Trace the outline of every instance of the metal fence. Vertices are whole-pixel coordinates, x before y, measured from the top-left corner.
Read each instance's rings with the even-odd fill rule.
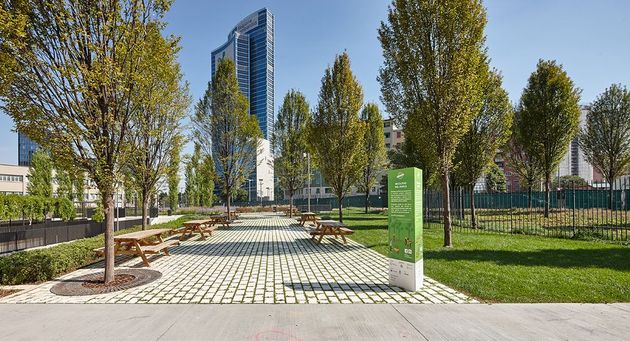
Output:
[[[630,183],[620,182],[611,193],[608,188],[596,187],[589,185],[568,184],[562,188],[555,188],[550,192],[549,213],[545,216],[545,191],[495,193],[471,192],[470,188],[455,187],[450,191],[451,215],[454,230],[483,233],[490,232],[536,235],[569,238],[591,238],[626,241],[630,239]],[[442,192],[427,190],[424,194],[424,217],[426,222],[443,222]],[[471,202],[475,204],[474,219]]]

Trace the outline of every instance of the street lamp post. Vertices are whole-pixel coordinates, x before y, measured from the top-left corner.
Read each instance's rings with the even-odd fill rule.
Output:
[[[259,179],[260,187],[259,197],[260,199],[260,205],[262,206],[263,189],[263,179],[261,178]]]
[[[248,183],[248,203],[251,203],[251,183],[252,179],[247,179]]]

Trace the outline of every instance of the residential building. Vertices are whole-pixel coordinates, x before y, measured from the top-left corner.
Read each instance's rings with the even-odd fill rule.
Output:
[[[0,194],[11,194],[28,195],[28,190],[30,167],[16,165],[0,164]],[[92,202],[99,199],[99,192],[94,181],[86,178],[84,185],[83,201],[88,202]],[[123,204],[124,192],[122,188],[117,192],[118,196],[118,200],[114,200],[120,204]],[[53,180],[53,196],[57,189],[57,183]],[[54,169],[53,171],[53,178],[54,180]]]
[[[404,141],[404,136],[403,129],[395,124],[393,119],[384,119],[384,138],[385,146],[386,150],[391,150],[401,146]]]
[[[38,149],[39,145],[30,139],[30,138],[23,134],[18,132],[18,165],[23,166],[27,166],[27,167],[31,165],[32,158],[34,151]]]
[[[594,181],[594,175],[593,166],[586,161],[583,150],[580,147],[576,136],[570,143],[568,150],[559,165],[556,176],[564,176],[569,175],[578,176],[590,183]],[[586,117],[590,108],[583,105],[581,109],[580,123],[579,124],[581,130],[586,126]]]
[[[234,61],[236,74],[240,89],[249,100],[250,105],[249,109],[251,114],[256,116],[265,139],[270,140],[273,132],[274,116],[274,16],[268,9],[264,8],[249,15],[235,26],[229,34],[227,42],[211,52],[211,71],[213,76],[220,59],[228,58]]]
[[[251,14],[238,23],[229,33],[227,42],[211,52],[211,72],[213,77],[220,59],[228,58],[234,61],[236,75],[240,90],[248,98],[250,114],[256,116],[264,138],[261,143],[262,148],[258,151],[256,166],[249,179],[243,183],[243,188],[249,191],[249,198],[262,198],[273,201],[274,193],[273,156],[271,152],[270,144],[274,123],[274,41],[275,20],[273,15],[268,9],[264,8]],[[217,187],[216,192],[221,191]]]

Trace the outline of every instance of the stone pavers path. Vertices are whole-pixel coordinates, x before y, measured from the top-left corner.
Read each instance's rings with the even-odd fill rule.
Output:
[[[191,239],[172,249],[170,257],[158,256],[150,258],[151,268],[164,273],[160,279],[147,285],[118,292],[94,296],[68,297],[54,295],[49,290],[58,280],[45,283],[32,290],[0,300],[0,303],[216,303],[220,304],[249,303],[325,304],[332,303],[476,303],[476,301],[427,277],[423,290],[412,293],[388,285],[388,262],[387,258],[351,240],[346,245],[332,238],[324,239],[320,245],[313,243],[305,229],[297,224],[296,220],[274,215],[243,214],[240,220],[230,228],[217,230],[213,236],[201,242],[196,235]],[[117,262],[119,267],[142,267],[141,259],[118,257]],[[99,263],[90,267],[76,271],[59,279],[64,279],[96,271],[104,265]]]

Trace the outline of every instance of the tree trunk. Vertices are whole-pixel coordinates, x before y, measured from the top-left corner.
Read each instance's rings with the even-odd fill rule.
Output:
[[[342,202],[343,198],[339,196],[338,195],[339,207],[339,220],[342,224],[343,222],[343,206]]]
[[[528,208],[531,209],[532,207],[532,186],[528,186]]]
[[[472,228],[475,229],[477,228],[476,216],[474,200],[474,185],[471,186],[470,199],[471,219]]]
[[[613,186],[614,182],[610,180],[609,185],[609,190],[608,207],[611,211],[612,210],[614,209],[613,204],[613,199],[614,191]]]
[[[451,223],[450,206],[449,178],[448,170],[443,170],[442,173],[443,202],[443,213],[444,235],[444,247],[452,247]]]
[[[146,230],[148,223],[147,224],[148,216],[149,196],[146,190],[143,189],[142,196],[142,230]]]
[[[550,173],[546,173],[545,176],[545,196],[544,213],[544,217],[547,218],[549,217],[550,201],[550,186],[551,184]]]
[[[230,218],[230,211],[231,199],[231,195],[229,194],[227,194],[226,197],[227,215],[229,221]],[[226,192],[229,193],[229,191]]]
[[[293,195],[289,195],[289,218],[292,218],[293,214],[292,216],[293,200]]]
[[[105,231],[104,235],[105,243],[105,251],[104,249],[105,260],[104,283],[111,283],[114,279],[115,252],[114,247],[114,202],[112,193],[102,193],[102,199],[103,207],[105,211]]]
[[[369,191],[370,190],[366,191],[365,202],[365,214],[367,214],[369,210]]]

